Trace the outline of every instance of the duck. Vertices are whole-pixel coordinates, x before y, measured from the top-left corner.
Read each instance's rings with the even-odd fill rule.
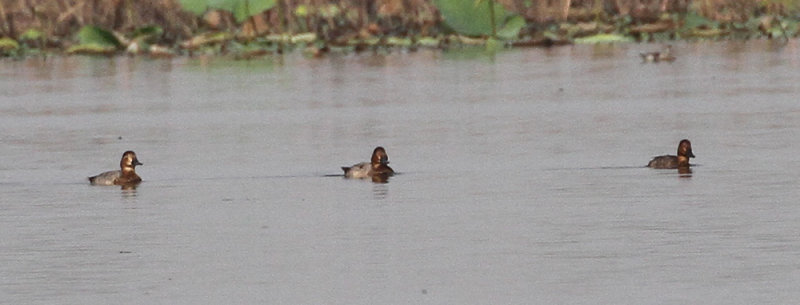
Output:
[[[134,168],[138,165],[143,165],[138,159],[136,155],[133,151],[127,151],[123,153],[120,163],[120,170],[108,171],[88,178],[91,185],[131,185],[140,183],[142,180],[136,173]]]
[[[672,45],[667,45],[663,51],[659,52],[654,52],[640,53],[640,57],[642,58],[643,62],[658,62],[663,61],[670,62],[676,59],[672,54]]]
[[[367,178],[384,178],[394,175],[394,170],[388,166],[388,156],[384,148],[378,145],[373,151],[371,158],[371,162],[364,162],[353,165],[349,167],[340,167],[344,172],[345,178],[356,178],[360,179]]]
[[[687,168],[691,166],[689,163],[689,158],[694,158],[695,156],[692,151],[691,143],[688,139],[684,139],[679,142],[677,152],[677,156],[671,155],[664,155],[655,157],[648,163],[647,167],[658,169],[678,169]]]

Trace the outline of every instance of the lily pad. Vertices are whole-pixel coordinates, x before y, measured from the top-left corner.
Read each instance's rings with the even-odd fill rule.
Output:
[[[84,45],[82,44],[80,45],[72,46],[65,51],[69,54],[76,54],[99,55],[108,55],[112,54],[118,50],[113,47],[102,46],[93,44]]]
[[[79,30],[77,37],[80,45],[93,46],[101,48],[119,48],[121,45],[120,41],[115,37],[113,33],[100,27],[94,26],[88,25],[90,26],[85,26]]]
[[[591,36],[583,37],[575,39],[576,43],[588,44],[609,43],[632,42],[635,40],[628,36],[621,35],[617,34],[598,34]]]
[[[121,43],[112,32],[109,31],[96,26],[84,26],[77,34],[79,44],[71,47],[67,49],[67,53],[74,54],[110,54],[116,52],[121,47]]]
[[[420,46],[425,47],[437,47],[440,45],[441,41],[440,39],[432,37],[422,37],[417,40],[417,44]]]

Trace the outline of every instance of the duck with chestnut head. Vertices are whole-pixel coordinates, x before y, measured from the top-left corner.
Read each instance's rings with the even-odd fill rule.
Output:
[[[132,151],[126,151],[123,155],[120,162],[120,170],[108,171],[95,176],[89,177],[88,179],[91,185],[131,185],[140,183],[142,180],[136,173],[134,168],[138,165],[143,165],[137,158],[136,154]]]
[[[692,151],[691,143],[688,139],[684,139],[679,142],[677,151],[677,155],[664,155],[655,157],[646,165],[651,168],[662,169],[672,169],[687,168],[691,166],[689,163],[689,158],[693,158],[695,157]]]

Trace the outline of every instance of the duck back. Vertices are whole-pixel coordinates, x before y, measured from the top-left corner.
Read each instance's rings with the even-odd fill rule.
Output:
[[[647,166],[651,168],[662,169],[673,169],[678,168],[678,164],[679,164],[677,156],[668,155],[659,156],[655,157],[649,162]]]

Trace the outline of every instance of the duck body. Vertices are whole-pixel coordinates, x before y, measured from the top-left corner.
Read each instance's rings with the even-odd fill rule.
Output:
[[[653,52],[641,53],[639,54],[643,62],[659,62],[663,61],[670,62],[674,61],[676,59],[671,53],[671,44],[665,48],[667,49],[660,52]]]
[[[685,161],[680,158],[680,157],[672,155],[664,155],[655,157],[649,162],[647,166],[652,168],[661,169],[675,169],[681,166],[681,164],[686,164],[682,166],[687,167],[689,166],[687,157]]]
[[[658,62],[663,61],[670,62],[675,60],[676,58],[675,57],[668,54],[663,53],[659,52],[650,52],[648,53],[640,53],[640,56],[644,62]]]
[[[686,168],[690,167],[689,158],[694,158],[690,141],[686,139],[680,141],[677,152],[677,155],[664,155],[655,157],[648,163],[647,167],[659,169],[671,169]]]
[[[132,151],[126,151],[123,155],[120,164],[120,170],[116,170],[104,172],[95,176],[89,177],[88,179],[91,185],[128,185],[141,183],[142,179],[135,173],[135,166],[144,164],[139,162],[134,152]]]

